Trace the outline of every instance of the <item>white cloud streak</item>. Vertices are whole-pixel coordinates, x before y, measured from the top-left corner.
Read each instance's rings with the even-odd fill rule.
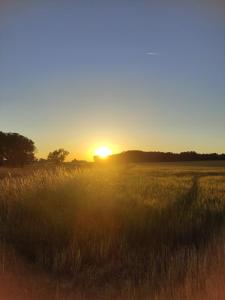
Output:
[[[158,52],[154,52],[148,51],[150,52],[146,52],[147,55],[154,56],[158,56],[160,54]]]

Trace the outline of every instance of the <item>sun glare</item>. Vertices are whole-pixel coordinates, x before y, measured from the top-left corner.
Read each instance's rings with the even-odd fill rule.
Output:
[[[111,155],[112,154],[112,150],[105,146],[103,146],[101,147],[97,149],[96,148],[95,155],[97,156],[103,159],[104,159]]]

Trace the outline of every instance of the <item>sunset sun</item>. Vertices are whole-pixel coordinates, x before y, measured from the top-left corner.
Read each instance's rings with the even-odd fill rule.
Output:
[[[103,159],[104,159],[111,155],[112,154],[112,150],[109,148],[105,146],[103,146],[99,148],[97,150],[96,148],[95,155],[97,156]]]

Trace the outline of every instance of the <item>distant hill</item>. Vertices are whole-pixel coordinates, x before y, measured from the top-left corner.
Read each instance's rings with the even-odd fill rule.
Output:
[[[166,152],[158,152],[156,151],[146,152],[138,150],[130,150],[117,154],[111,155],[108,159],[108,161],[115,162],[136,162],[134,163],[143,162],[167,162],[188,161],[197,161],[218,160],[225,160],[225,154],[219,154],[215,153],[205,154],[196,153],[195,151],[191,151],[178,153]]]

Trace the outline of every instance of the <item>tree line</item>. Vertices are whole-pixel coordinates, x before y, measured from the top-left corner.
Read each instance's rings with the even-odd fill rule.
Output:
[[[128,150],[130,151],[126,151],[119,154],[115,154],[110,156],[109,161],[114,162],[122,163],[123,162],[127,163],[150,162],[167,162],[190,161],[197,161],[218,160],[225,160],[225,154],[212,153],[208,154],[201,154],[194,151],[180,152],[182,153],[163,152],[155,151],[147,152],[136,150]]]
[[[0,131],[0,166],[10,166],[14,167],[18,166],[22,166],[33,163],[39,160],[35,157],[36,148],[34,142],[30,139],[24,136],[17,133],[5,133]],[[47,159],[40,159],[39,161],[48,161],[54,163],[60,163],[64,162],[69,153],[69,152],[61,148],[49,153]]]
[[[47,159],[40,159],[38,160],[35,156],[36,150],[35,143],[30,139],[18,133],[5,133],[0,131],[0,166],[22,166],[36,162],[40,162],[63,163],[69,154],[70,153],[62,148],[49,153]],[[114,154],[109,157],[104,161],[120,163],[127,163],[150,162],[167,162],[188,161],[225,160],[225,154],[219,154],[215,153],[207,154],[199,154],[194,151],[190,151],[178,153],[153,151],[155,152],[147,152],[136,150],[130,150],[118,154]],[[94,158],[95,162],[99,162],[103,160],[96,156]],[[71,162],[78,162],[76,159]]]

